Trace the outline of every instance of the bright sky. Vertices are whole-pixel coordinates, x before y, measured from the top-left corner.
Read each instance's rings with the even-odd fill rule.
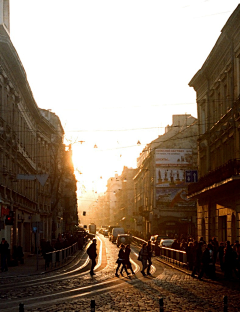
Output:
[[[86,141],[73,144],[73,157],[75,165],[82,173],[77,179],[89,189],[103,191],[107,180],[116,173],[121,174],[123,166],[136,167],[136,159],[145,146],[164,132],[164,127],[172,122],[172,115],[188,113],[197,116],[194,90],[188,86],[189,81],[200,68],[216,42],[225,23],[238,4],[235,0],[175,0],[169,1],[153,0],[149,1],[81,0],[10,0],[11,39],[19,55],[27,74],[29,83],[38,106],[45,109],[50,109],[59,116],[66,133],[66,142]],[[138,139],[142,145],[137,146]]]

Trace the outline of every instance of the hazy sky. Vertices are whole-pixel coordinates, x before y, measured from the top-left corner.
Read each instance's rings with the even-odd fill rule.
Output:
[[[74,144],[74,163],[83,174],[77,178],[89,188],[98,189],[106,184],[107,179],[117,172],[121,174],[123,166],[136,167],[136,160],[144,146],[162,134],[165,126],[172,123],[172,115],[189,113],[196,117],[196,95],[193,89],[188,86],[189,81],[200,68],[216,42],[225,23],[238,4],[236,0],[208,0],[138,1],[66,0],[10,0],[11,39],[19,55],[27,74],[28,80],[37,104],[41,108],[50,109],[59,116],[66,133],[67,142],[86,141],[82,144],[78,143]],[[142,145],[137,146],[138,139]],[[95,143],[98,148],[94,148]]]

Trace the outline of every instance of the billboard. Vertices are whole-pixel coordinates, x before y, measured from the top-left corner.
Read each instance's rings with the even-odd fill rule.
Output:
[[[171,208],[176,207],[180,208],[181,207],[195,207],[195,201],[187,198],[187,189],[185,188],[171,188],[166,187],[162,188],[156,188],[156,196],[157,204],[166,208],[166,207]]]
[[[159,187],[164,187],[178,185],[185,183],[185,169],[170,167],[160,167],[156,168],[156,185],[161,186]]]
[[[191,207],[195,206],[195,201],[187,199],[187,194],[186,171],[192,168],[193,162],[192,149],[156,149],[155,154],[156,174],[155,172],[156,194],[156,202],[158,206],[166,207],[170,208],[177,207]]]
[[[155,157],[156,167],[163,166],[175,166],[180,167],[191,166],[192,164],[192,149],[156,149],[155,152]]]

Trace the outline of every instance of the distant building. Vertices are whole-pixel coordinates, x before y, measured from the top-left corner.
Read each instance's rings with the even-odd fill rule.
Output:
[[[118,221],[117,202],[116,195],[119,190],[120,190],[122,186],[122,182],[118,174],[115,174],[115,176],[108,179],[107,184],[107,188],[105,200],[106,201],[106,205],[105,207],[109,216],[108,225],[114,225],[118,224],[119,220]]]
[[[120,177],[121,183],[122,181],[121,189],[117,191],[116,195],[117,203],[116,211],[118,224],[119,223],[125,230],[126,231],[131,231],[135,230],[135,218],[136,214],[134,200],[134,181],[133,179],[137,171],[137,169],[129,168],[125,166],[124,167]]]
[[[196,221],[196,200],[188,200],[187,193],[186,171],[193,171],[197,173],[197,120],[190,115],[173,115],[173,122],[171,126],[167,126],[164,134],[146,146],[138,160],[138,171],[134,178],[135,190],[135,201],[137,214],[136,221],[137,230],[147,239],[150,234],[158,234],[164,236],[171,236],[183,234],[195,235]]]

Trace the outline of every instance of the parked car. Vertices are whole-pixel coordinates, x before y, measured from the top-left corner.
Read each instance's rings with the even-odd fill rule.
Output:
[[[117,238],[118,234],[124,234],[124,229],[120,227],[116,227],[118,228],[113,228],[112,230],[111,239],[112,243],[116,243]]]
[[[99,231],[100,234],[104,234],[104,231],[107,230],[107,226],[102,226]]]
[[[105,231],[104,229],[102,233],[104,236],[105,237],[109,236],[108,235],[108,230],[106,228]]]
[[[161,239],[159,246],[162,247],[166,247],[171,248],[174,241],[174,239],[168,239],[170,238],[166,239]]]
[[[118,234],[116,242],[118,248],[121,244],[122,244],[126,245],[131,243],[132,239],[132,238],[130,234]]]
[[[109,226],[108,229],[108,234],[110,242],[112,238],[112,229],[115,228],[120,228],[120,226]]]
[[[157,240],[157,244],[159,244],[162,238],[163,239],[168,239],[168,237],[164,236],[156,235],[154,235],[150,237],[150,241],[154,244],[155,244]]]

